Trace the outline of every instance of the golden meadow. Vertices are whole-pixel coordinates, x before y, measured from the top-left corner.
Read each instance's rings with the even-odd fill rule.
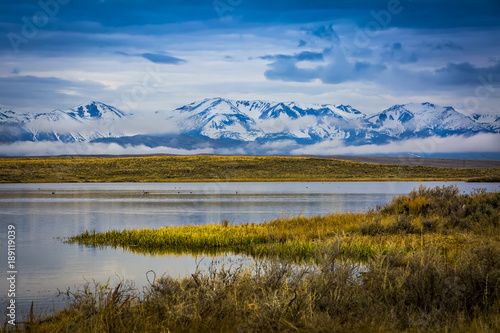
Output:
[[[241,181],[245,182],[262,181],[396,181],[406,180],[423,181],[443,180],[456,181],[498,181],[500,177],[500,168],[480,169],[459,169],[417,166],[405,166],[373,164],[318,158],[290,157],[221,156],[154,156],[150,157],[58,157],[36,158],[0,158],[0,182],[17,183],[104,182],[200,182]]]
[[[114,287],[108,284],[90,283],[75,292],[67,291],[68,304],[64,311],[51,315],[31,312],[25,315],[24,324],[17,327],[18,331],[50,332],[368,332],[500,332],[500,193],[475,192],[469,195],[463,194],[456,187],[428,188],[422,186],[409,194],[396,197],[386,205],[365,213],[337,213],[324,216],[283,218],[259,224],[232,225],[226,220],[216,225],[169,227],[152,230],[113,230],[102,233],[88,231],[65,240],[66,242],[98,247],[110,246],[147,255],[162,254],[213,254],[230,252],[249,255],[259,260],[249,266],[211,267],[207,270],[199,270],[184,278],[163,277],[154,281],[147,290],[139,291],[126,281]]]

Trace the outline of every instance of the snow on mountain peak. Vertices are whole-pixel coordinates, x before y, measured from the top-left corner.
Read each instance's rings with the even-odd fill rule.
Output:
[[[4,111],[4,109],[0,109],[0,125],[13,126],[18,129],[14,132],[20,134],[7,136],[2,137],[4,141],[14,141],[18,140],[41,141],[84,142],[88,142],[95,139],[107,137],[117,137],[124,136],[116,121],[128,115],[112,106],[107,105],[103,103],[93,101],[73,108],[66,111],[56,110],[48,112],[34,114],[30,113],[17,113],[10,110]]]
[[[319,116],[333,116],[339,118],[345,118],[345,120],[363,117],[364,114],[348,105],[319,104],[313,103],[281,102],[276,102],[256,100],[232,100],[218,97],[195,102],[176,109],[177,112],[184,115],[188,113],[191,115],[196,112],[210,112],[213,114],[244,114],[257,121],[258,119],[279,118],[282,114],[291,119],[297,119],[308,115]]]
[[[218,97],[195,102],[176,109],[178,126],[185,132],[194,132],[212,138],[229,138],[252,141],[259,137],[288,137],[306,139],[334,137],[343,138],[350,136],[345,130],[354,126],[349,123],[354,120],[364,118],[364,114],[348,105],[328,105],[299,103],[293,102],[273,102],[256,100],[252,101],[223,99]],[[168,119],[177,119],[175,115]]]
[[[15,112],[12,110],[4,108],[0,108],[0,122],[5,123],[23,123],[28,121],[33,118],[31,117],[33,116],[28,113],[19,113]]]
[[[427,102],[425,103],[412,103],[401,105],[396,105],[380,113],[367,118],[367,120],[378,132],[392,136],[411,136],[426,133],[425,135],[446,135],[476,132],[483,130],[484,128],[469,118],[448,106],[444,107]]]
[[[282,137],[316,140],[330,138],[356,140],[364,138],[390,137],[400,139],[407,137],[427,137],[431,135],[446,135],[495,131],[480,124],[449,107],[443,107],[427,102],[395,105],[377,114],[368,116],[349,105],[319,104],[309,103],[230,100],[217,97],[189,104],[176,110],[180,117],[179,127],[182,131],[196,133],[213,138],[225,137],[246,139]]]
[[[346,113],[361,115],[362,114],[359,110],[355,109],[349,105],[341,105],[343,104],[336,106],[337,109],[342,111]]]
[[[312,143],[327,140],[344,140],[347,145],[372,144],[379,144],[412,138],[426,138],[432,136],[471,135],[478,133],[500,133],[500,117],[492,115],[472,115],[468,117],[447,106],[443,107],[427,102],[395,105],[376,114],[367,115],[349,105],[345,105],[286,102],[277,102],[257,100],[233,100],[217,97],[194,102],[171,111],[165,120],[159,112],[155,113],[184,135],[214,139],[228,139],[246,142],[258,140],[262,142],[281,140],[294,140],[301,143]],[[134,134],[143,134],[160,133],[154,124],[155,120],[147,118],[152,124],[133,118],[112,106],[93,101],[64,111],[58,110],[38,114],[18,113],[0,107],[0,124],[5,128],[18,127],[22,136],[14,137],[0,134],[0,140],[7,141],[24,140],[41,141],[86,142],[103,138],[121,138],[127,125],[139,123],[147,124],[143,131]]]
[[[125,113],[112,106],[107,105],[100,102],[92,101],[88,104],[83,104],[69,109],[65,112],[76,119],[99,119],[114,120],[122,118],[126,116]]]
[[[473,113],[470,117],[477,122],[482,123],[489,123],[500,122],[500,115],[488,114]]]

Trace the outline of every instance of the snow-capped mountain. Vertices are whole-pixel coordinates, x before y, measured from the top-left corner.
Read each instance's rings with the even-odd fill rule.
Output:
[[[451,107],[443,107],[428,103],[417,104],[417,102],[403,105],[396,105],[375,115],[366,118],[366,120],[373,130],[377,132],[393,138],[407,138],[437,136],[447,136],[457,134],[471,135],[483,131],[488,131],[483,125],[477,123],[470,118],[458,112]]]
[[[241,111],[229,101],[217,97],[216,99],[206,100],[199,102],[195,102],[177,109],[173,112],[179,116],[175,120],[175,115],[171,116],[179,125],[183,132],[187,132],[194,133],[214,139],[230,139],[242,141],[252,141],[256,138],[262,136],[262,132],[258,129],[254,120],[246,114]]]
[[[22,122],[27,120],[32,117],[28,114],[17,113],[9,109],[4,108],[0,107],[0,122],[3,123],[17,123]]]
[[[237,101],[217,98],[192,103],[172,111],[169,120],[177,121],[180,129],[184,132],[215,139],[223,138],[244,141],[265,141],[283,139],[289,139],[304,143],[310,143],[325,140],[343,140],[350,144],[380,143],[411,138],[421,138],[433,136],[472,135],[481,132],[498,132],[498,128],[478,122],[458,112],[451,107],[443,107],[429,103],[396,105],[379,113],[369,116],[347,105],[289,103],[261,101]]]
[[[93,101],[89,103],[91,104],[82,105],[69,109],[65,113],[74,118],[80,121],[101,119],[103,120],[114,121],[118,119],[123,118],[127,116],[127,114],[123,112],[112,106],[107,105],[103,103]]]
[[[286,140],[301,144],[314,144],[322,141],[341,140],[346,145],[379,144],[415,138],[424,138],[436,136],[443,137],[458,135],[470,136],[479,133],[500,133],[500,117],[496,115],[474,115],[467,117],[448,106],[444,107],[429,103],[396,105],[375,114],[367,115],[349,105],[315,104],[284,102],[230,100],[220,98],[212,98],[192,103],[168,112],[157,111],[154,118],[139,118],[125,113],[112,106],[97,102],[92,102],[63,111],[59,110],[36,114],[22,113],[0,108],[0,141],[5,142],[21,141],[102,142],[114,142],[124,145],[137,145],[179,147],[239,147],[250,143],[254,145],[281,140]],[[125,136],[124,120],[137,127],[139,122],[146,130],[135,131],[135,136]],[[169,125],[170,130],[164,130],[162,121]],[[178,130],[172,134],[172,128]]]
[[[475,113],[470,116],[470,118],[471,118],[477,122],[482,123],[491,123],[500,120],[500,116],[489,114],[483,114]]]
[[[260,101],[239,101],[215,98],[192,103],[177,109],[172,112],[169,119],[176,121],[183,132],[193,133],[213,139],[230,139],[242,141],[271,140],[290,138],[304,140],[341,139],[347,139],[352,137],[352,130],[361,125],[364,114],[350,106],[340,105],[301,104],[292,102],[288,103]]]
[[[482,124],[485,124],[495,131],[500,131],[500,115],[473,113],[470,117],[475,121]]]
[[[18,125],[28,120],[32,117],[29,114],[17,113],[9,109],[3,108],[0,107],[0,142],[22,141],[29,140],[30,136],[28,132]]]
[[[0,108],[0,141],[6,142],[21,141],[50,141],[73,142],[88,142],[99,138],[114,137],[119,137],[124,135],[116,125],[116,121],[127,116],[125,113],[111,106],[101,103],[92,101],[88,104],[84,104],[70,109],[66,111],[54,110],[50,112],[34,114],[26,113],[17,113],[11,110]]]

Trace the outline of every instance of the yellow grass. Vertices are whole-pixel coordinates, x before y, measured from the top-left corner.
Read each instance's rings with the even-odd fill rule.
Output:
[[[128,157],[118,158],[96,157],[60,157],[38,158],[0,158],[0,182],[49,183],[72,182],[214,182],[293,181],[389,181],[412,180],[418,181],[447,180],[452,181],[467,180],[471,178],[482,179],[494,179],[500,177],[500,168],[486,169],[457,169],[417,166],[404,166],[373,164],[318,158],[258,156],[154,156],[150,157]]]

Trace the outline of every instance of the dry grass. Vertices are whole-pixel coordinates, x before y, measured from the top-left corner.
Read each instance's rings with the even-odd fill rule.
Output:
[[[483,191],[477,191],[470,195],[461,195],[459,189],[454,186],[430,189],[422,186],[407,195],[395,197],[392,202],[376,210],[365,213],[334,213],[323,216],[282,218],[258,224],[231,225],[224,221],[218,225],[185,226],[167,227],[156,229],[139,229],[112,230],[102,233],[88,231],[67,240],[68,242],[95,246],[120,247],[133,252],[152,254],[181,254],[185,253],[210,254],[225,252],[243,253],[259,257],[270,257],[277,256],[284,259],[305,260],[312,258],[328,244],[340,241],[349,246],[350,252],[344,254],[354,260],[366,260],[376,253],[406,253],[418,250],[425,244],[431,244],[450,253],[463,246],[479,244],[489,241],[496,242],[500,240],[500,193],[487,193]]]
[[[443,180],[494,179],[500,178],[500,168],[486,169],[458,169],[416,166],[406,166],[373,164],[317,158],[289,157],[233,156],[168,156],[156,157],[147,157],[108,158],[86,157],[13,158],[0,158],[0,182],[18,183],[103,182],[203,182],[226,181],[352,181]]]
[[[67,309],[53,316],[27,321],[18,331],[51,332],[301,332],[496,332],[500,329],[500,252],[488,246],[465,249],[451,264],[444,259],[439,251],[428,248],[424,254],[419,252],[405,255],[375,255],[364,265],[341,259],[345,244],[337,243],[321,252],[316,266],[300,267],[279,260],[263,261],[253,267],[212,267],[207,271],[198,270],[188,277],[176,279],[166,276],[157,281],[143,294],[124,284],[113,287],[106,284],[87,285],[77,293],[69,294]]]
[[[365,214],[334,214],[309,218],[301,217],[280,219],[259,225],[233,226],[229,224],[164,228],[157,230],[136,230],[112,231],[100,234],[88,232],[74,237],[68,241],[97,246],[118,246],[144,253],[227,251],[249,253],[260,258],[254,266],[211,267],[206,271],[198,270],[188,277],[175,279],[166,275],[142,293],[124,283],[112,288],[109,284],[86,285],[76,293],[68,293],[68,306],[60,313],[42,318],[32,315],[17,329],[23,332],[288,332],[500,332],[500,193],[478,192],[464,196],[454,187],[432,189],[421,187],[408,195],[394,198],[391,203]]]

